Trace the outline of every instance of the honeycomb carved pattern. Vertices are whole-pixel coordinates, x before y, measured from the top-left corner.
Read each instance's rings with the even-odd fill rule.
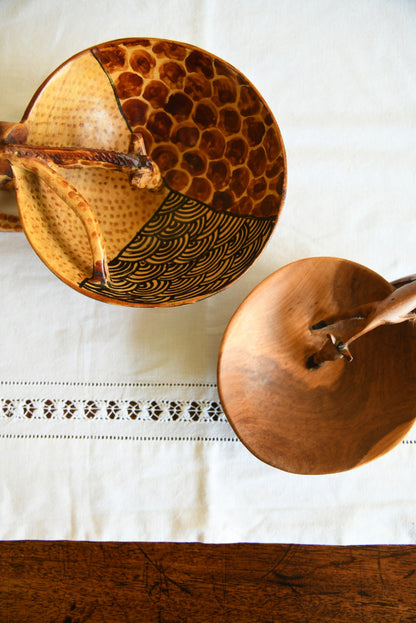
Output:
[[[230,65],[199,49],[170,41],[151,39],[133,39],[120,42],[113,42],[92,48],[92,52],[110,79],[121,110],[132,132],[139,132],[143,134],[148,153],[157,163],[168,186],[219,211],[226,211],[234,214],[267,217],[276,216],[279,212],[285,185],[285,161],[282,141],[272,114],[258,93],[246,79]]]

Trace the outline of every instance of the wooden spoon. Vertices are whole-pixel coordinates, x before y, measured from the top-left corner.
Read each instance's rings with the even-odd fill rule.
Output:
[[[416,282],[411,280],[398,289],[371,270],[353,262],[335,258],[313,258],[295,262],[277,271],[256,287],[235,313],[224,334],[218,362],[218,384],[221,401],[227,417],[241,440],[253,454],[266,463],[287,471],[302,474],[322,474],[345,471],[373,460],[396,446],[412,427],[416,413],[416,367],[414,363],[416,331],[412,310],[416,308]]]

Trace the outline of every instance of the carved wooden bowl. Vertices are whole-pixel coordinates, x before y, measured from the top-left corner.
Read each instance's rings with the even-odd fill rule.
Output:
[[[218,384],[221,401],[228,419],[242,441],[253,454],[264,462],[286,471],[303,474],[324,474],[344,471],[364,464],[382,455],[398,444],[412,427],[416,416],[416,372],[415,359],[416,337],[416,281],[411,281],[398,289],[368,268],[338,258],[312,258],[292,263],[274,273],[253,290],[233,316],[224,335],[218,363]]]
[[[103,43],[79,53],[60,66],[38,89],[19,124],[1,123],[0,182],[3,188],[16,187],[21,224],[31,244],[42,260],[58,277],[81,293],[103,301],[135,306],[169,306],[193,302],[222,290],[240,277],[260,254],[272,232],[281,209],[286,183],[286,161],[281,134],[270,109],[250,82],[233,67],[209,53],[192,46],[161,39],[128,39]],[[4,215],[0,222],[3,229],[19,229],[19,223]]]

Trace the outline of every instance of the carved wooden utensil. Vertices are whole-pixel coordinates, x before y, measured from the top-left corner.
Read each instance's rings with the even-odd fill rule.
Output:
[[[239,71],[210,53],[185,44],[159,39],[126,39],[101,44],[77,54],[58,68],[37,90],[20,123],[0,123],[0,188],[16,188],[20,219],[0,214],[0,230],[24,230],[31,244],[46,265],[66,283],[85,294],[103,301],[136,306],[167,306],[193,302],[225,288],[246,271],[264,247],[276,223],[283,200],[286,182],[286,161],[282,139],[274,117],[259,93]]]
[[[345,471],[366,463],[387,452],[400,442],[412,426],[416,415],[416,369],[415,362],[416,328],[413,311],[416,307],[416,281],[410,281],[397,289],[376,273],[356,263],[336,258],[312,258],[290,264],[277,271],[255,288],[236,312],[226,329],[220,351],[218,366],[218,382],[221,401],[229,421],[244,444],[259,459],[282,470],[302,474],[322,474]]]

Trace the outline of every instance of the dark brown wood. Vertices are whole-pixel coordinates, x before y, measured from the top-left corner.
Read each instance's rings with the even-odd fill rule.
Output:
[[[351,623],[390,623],[416,621],[416,546],[330,547],[317,546],[248,544],[220,545],[157,543],[18,542],[1,542],[0,547],[0,622],[109,623],[137,622],[154,623],[254,622],[271,623],[341,621]]]
[[[221,401],[228,418],[240,439],[255,456],[269,464],[286,471],[305,474],[321,474],[345,471],[364,464],[382,455],[400,442],[412,426],[416,415],[416,372],[414,364],[415,323],[407,322],[386,326],[385,322],[397,323],[414,305],[415,284],[411,283],[398,290],[376,273],[356,263],[336,258],[312,258],[287,265],[269,277],[253,290],[234,315],[226,330],[220,351],[218,369],[218,384]],[[347,347],[351,344],[352,360],[347,360],[341,347],[350,355]]]

